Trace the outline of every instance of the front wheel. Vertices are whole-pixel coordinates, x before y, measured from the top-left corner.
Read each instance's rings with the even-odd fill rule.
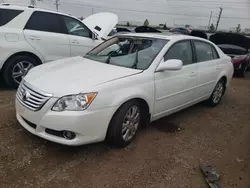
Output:
[[[206,104],[210,106],[217,106],[220,102],[226,89],[226,84],[224,80],[222,78],[216,85],[211,96],[210,97],[207,101],[205,101]]]
[[[122,105],[115,114],[112,119],[110,123],[107,135],[107,140],[113,145],[115,145],[119,147],[125,147],[131,143],[134,139],[141,123],[141,111],[139,103],[135,100],[131,101],[129,101]]]

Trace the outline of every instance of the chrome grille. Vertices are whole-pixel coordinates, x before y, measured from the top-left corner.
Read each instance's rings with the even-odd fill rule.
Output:
[[[34,89],[26,83],[24,82],[22,82],[19,86],[19,87],[17,91],[16,98],[17,96],[18,101],[31,110],[36,111],[40,110],[43,106],[52,96],[51,94],[48,94],[41,91],[39,91],[36,89]]]

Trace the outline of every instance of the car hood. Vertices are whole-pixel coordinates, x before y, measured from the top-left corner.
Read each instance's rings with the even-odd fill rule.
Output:
[[[23,80],[33,87],[45,92],[49,94],[52,94],[56,97],[60,97],[64,95],[77,94],[81,92],[97,92],[86,90],[93,87],[107,82],[125,77],[143,72],[140,70],[132,69],[98,62],[81,57],[75,57],[56,61],[44,64],[34,68],[28,73]]]
[[[104,12],[100,13],[98,13],[90,16],[86,18],[82,21],[88,28],[92,30],[92,32],[97,33],[100,38],[102,38],[106,39],[108,35],[112,30],[118,23],[118,16],[112,13]]]
[[[223,44],[227,44],[232,45],[239,46],[246,49],[250,49],[250,39],[244,36],[239,34],[227,33],[218,33],[210,36],[210,41],[211,41],[217,45]]]

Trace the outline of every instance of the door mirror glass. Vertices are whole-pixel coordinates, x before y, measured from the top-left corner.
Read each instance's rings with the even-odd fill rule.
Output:
[[[160,64],[157,69],[156,71],[159,72],[166,71],[170,71],[181,70],[183,65],[183,62],[181,60],[175,59],[172,59],[165,61],[161,63]]]

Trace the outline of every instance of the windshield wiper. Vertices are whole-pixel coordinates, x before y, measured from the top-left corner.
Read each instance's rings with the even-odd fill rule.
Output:
[[[138,50],[136,50],[135,62],[133,63],[132,68],[137,69],[138,59]]]

